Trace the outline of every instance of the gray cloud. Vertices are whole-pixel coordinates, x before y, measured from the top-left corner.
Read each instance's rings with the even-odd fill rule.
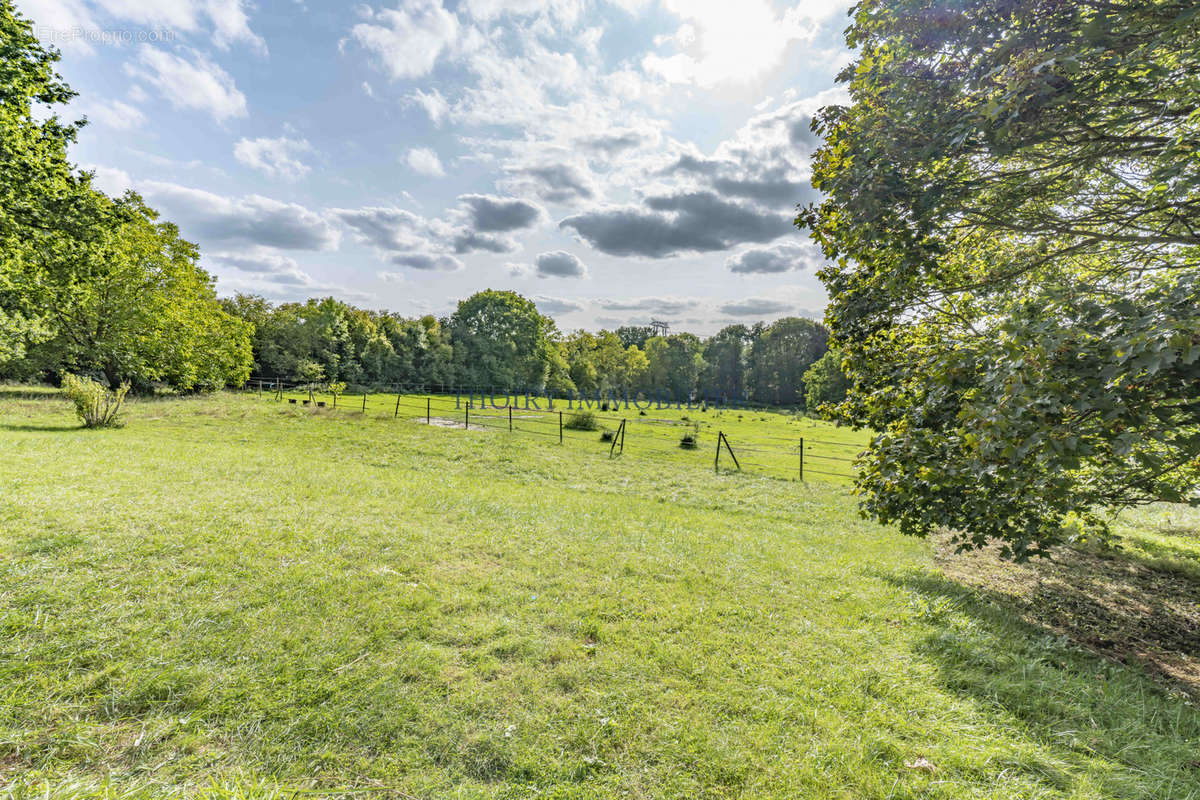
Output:
[[[786,242],[768,247],[747,249],[727,259],[725,265],[731,272],[741,274],[775,274],[795,270],[813,269],[822,262],[820,252],[814,245],[794,242]]]
[[[583,303],[574,300],[536,295],[532,299],[535,304],[542,313],[547,314],[561,314],[582,311],[585,307]]]
[[[597,303],[601,308],[611,311],[635,311],[648,312],[667,316],[680,314],[695,308],[701,304],[697,299],[669,297],[646,297],[628,300],[602,300]]]
[[[708,252],[725,250],[744,242],[769,242],[791,231],[791,219],[787,216],[757,209],[726,199],[710,191],[697,191],[673,195],[653,196],[644,199],[646,208],[632,207],[602,209],[568,217],[559,226],[573,229],[594,248],[611,255],[665,258],[688,252]]]
[[[169,218],[177,223],[186,236],[199,238],[202,243],[220,242],[259,245],[298,250],[325,250],[337,248],[340,238],[338,231],[325,216],[293,203],[287,203],[258,195],[227,197],[205,191],[163,182],[145,181],[137,187]]]
[[[486,195],[469,194],[460,196],[458,200],[466,206],[470,226],[476,231],[488,233],[497,232],[505,232],[532,227],[543,217],[544,213],[540,207],[523,199],[498,197]]]
[[[428,234],[428,227],[424,218],[403,209],[384,207],[365,207],[358,209],[335,209],[331,212],[338,219],[356,231],[361,240],[385,251],[413,249],[421,245],[424,237]]]
[[[790,180],[780,174],[774,177],[752,178],[736,178],[722,177],[712,180],[712,187],[721,194],[746,198],[768,207],[788,207],[814,199],[815,192],[810,183]]]
[[[593,198],[596,194],[592,180],[585,172],[572,164],[560,163],[554,164],[511,166],[506,168],[507,178],[498,185],[509,191],[531,193],[548,202],[561,203],[569,203]]]
[[[514,252],[521,247],[509,237],[477,233],[463,229],[452,239],[452,247],[455,253],[462,254],[477,251],[483,251],[501,254]]]
[[[392,256],[390,260],[395,264],[425,271],[457,271],[463,269],[464,265],[460,260],[449,255],[434,253],[400,253]]]
[[[744,300],[731,302],[719,306],[719,310],[723,313],[732,316],[761,316],[780,313],[792,309],[792,304],[767,298],[748,298]]]
[[[537,274],[541,277],[570,277],[581,278],[587,276],[587,268],[579,258],[570,253],[561,250],[543,253],[537,256],[535,264]]]
[[[578,143],[584,148],[612,157],[626,150],[635,149],[647,143],[657,140],[656,131],[642,131],[631,129],[616,130],[603,134],[581,138]]]

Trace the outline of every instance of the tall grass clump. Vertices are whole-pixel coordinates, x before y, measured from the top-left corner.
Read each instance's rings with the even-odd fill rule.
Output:
[[[130,385],[126,382],[113,390],[108,389],[93,379],[66,373],[63,378],[61,389],[64,396],[71,400],[78,415],[86,428],[118,427],[119,423],[119,414]]]
[[[564,428],[569,430],[584,431],[594,431],[599,430],[599,423],[595,412],[584,410],[571,415],[564,423]]]

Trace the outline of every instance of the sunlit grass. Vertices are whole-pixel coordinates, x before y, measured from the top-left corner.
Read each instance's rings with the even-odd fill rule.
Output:
[[[864,522],[842,487],[715,472],[709,459],[608,458],[607,446],[572,446],[493,429],[463,430],[393,420],[383,409],[366,417],[227,395],[132,403],[123,430],[82,431],[57,399],[0,398],[0,778],[17,797],[127,796],[177,791],[221,797],[292,797],[294,789],[373,788],[384,796],[491,798],[727,797],[748,798],[1200,798],[1200,712],[1138,670],[1103,660],[1002,614],[935,570],[927,545]]]

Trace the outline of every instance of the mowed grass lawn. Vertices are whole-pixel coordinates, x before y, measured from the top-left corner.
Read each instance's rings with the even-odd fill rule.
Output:
[[[17,797],[133,796],[162,793],[302,797],[359,789],[339,796],[441,798],[1200,798],[1200,712],[1185,694],[1135,668],[1097,657],[988,603],[937,570],[930,545],[859,520],[844,486],[790,482],[607,453],[488,430],[453,430],[387,418],[324,413],[233,395],[133,403],[123,430],[80,431],[63,401],[7,394],[0,405],[0,782]]]

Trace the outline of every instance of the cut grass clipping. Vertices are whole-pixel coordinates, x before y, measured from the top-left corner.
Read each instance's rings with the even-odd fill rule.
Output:
[[[123,429],[82,430],[63,398],[22,388],[0,398],[0,686],[0,780],[11,797],[152,797],[651,798],[1170,799],[1200,798],[1200,713],[1180,682],[1129,657],[1123,664],[1073,640],[1070,626],[1050,628],[938,568],[930,545],[864,522],[842,486],[713,473],[709,460],[608,459],[608,448],[410,421],[225,395],[127,403]],[[1136,531],[1149,566],[1197,560],[1195,542],[1195,516]]]

